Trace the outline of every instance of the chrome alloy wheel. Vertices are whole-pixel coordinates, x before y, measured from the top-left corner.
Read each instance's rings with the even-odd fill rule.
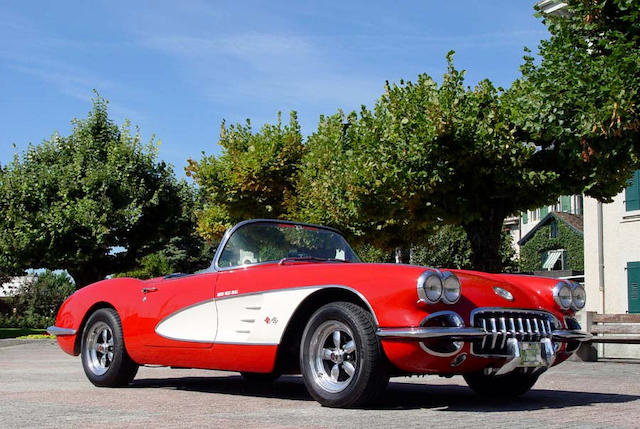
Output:
[[[313,378],[316,384],[328,392],[333,393],[341,392],[349,385],[356,371],[358,363],[358,356],[352,330],[340,321],[330,320],[319,325],[313,333],[311,339],[308,358]]]
[[[92,373],[99,376],[105,374],[113,361],[114,353],[114,346],[113,333],[110,327],[105,322],[99,322],[91,326],[86,338],[84,353],[88,356],[87,363]]]

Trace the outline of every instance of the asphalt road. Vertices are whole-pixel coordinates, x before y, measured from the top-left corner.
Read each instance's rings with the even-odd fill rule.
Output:
[[[506,401],[493,401],[475,396],[466,386],[462,378],[417,377],[392,379],[383,404],[375,409],[347,410],[324,408],[310,398],[299,377],[283,377],[271,387],[261,388],[246,383],[238,374],[215,371],[154,368],[141,368],[132,386],[118,389],[96,388],[86,380],[79,359],[64,354],[53,341],[44,340],[24,342],[0,340],[0,428],[21,427],[223,427],[253,428],[414,427],[537,427],[640,428],[640,363],[607,362],[589,363],[567,362],[546,372],[531,392],[521,397]]]

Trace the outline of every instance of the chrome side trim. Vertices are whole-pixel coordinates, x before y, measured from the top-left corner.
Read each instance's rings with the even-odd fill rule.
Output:
[[[583,331],[569,330],[556,330],[552,332],[552,336],[553,340],[560,341],[560,342],[577,341],[582,342],[591,340],[593,336],[592,334]]]
[[[379,328],[376,333],[380,337],[384,339],[394,340],[417,341],[421,341],[427,339],[439,339],[466,340],[479,339],[484,338],[487,334],[482,328],[458,327],[407,327],[405,328]]]
[[[47,328],[47,332],[51,335],[60,336],[64,336],[75,335],[77,331],[75,329],[65,328],[55,326],[51,326]]]

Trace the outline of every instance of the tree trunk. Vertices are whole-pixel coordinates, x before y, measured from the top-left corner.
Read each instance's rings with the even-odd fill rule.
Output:
[[[503,264],[499,253],[501,242],[501,236],[505,215],[497,211],[493,211],[489,214],[484,216],[484,219],[476,221],[463,225],[471,245],[472,254],[470,259],[475,270],[495,273],[503,270]]]
[[[408,247],[400,246],[395,248],[395,262],[401,264],[409,264],[410,262],[410,248]]]

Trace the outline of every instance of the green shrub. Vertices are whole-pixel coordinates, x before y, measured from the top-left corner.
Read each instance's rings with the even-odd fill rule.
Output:
[[[75,286],[66,274],[62,273],[57,274],[50,271],[45,271],[27,282],[17,295],[11,297],[8,301],[11,310],[8,314],[0,315],[0,326],[30,328],[45,328],[54,324],[58,309],[66,298],[75,291]]]

